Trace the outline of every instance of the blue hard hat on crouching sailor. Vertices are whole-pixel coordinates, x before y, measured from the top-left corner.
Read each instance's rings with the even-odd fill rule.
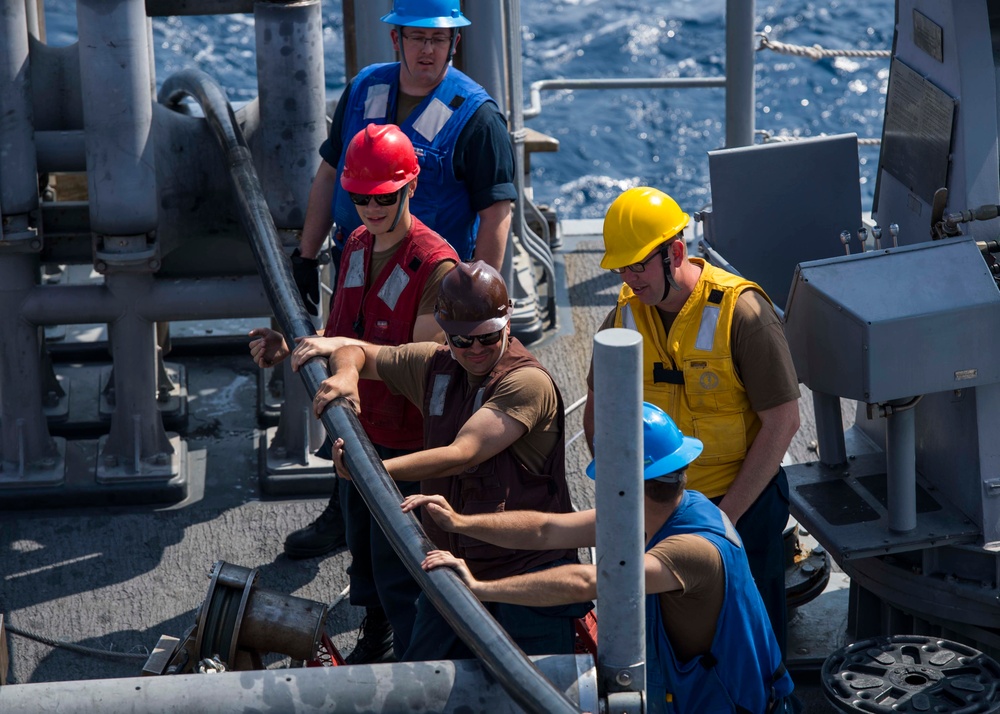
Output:
[[[643,402],[643,428],[644,480],[657,479],[674,482],[678,481],[683,470],[699,456],[703,449],[703,443],[698,439],[684,435],[669,416],[660,408],[647,402]],[[586,469],[586,474],[593,479],[596,475],[596,463],[594,459]]]

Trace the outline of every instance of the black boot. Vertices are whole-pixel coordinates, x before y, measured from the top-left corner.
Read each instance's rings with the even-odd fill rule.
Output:
[[[377,606],[366,608],[366,614],[361,624],[359,637],[354,649],[345,659],[346,664],[369,664],[395,661],[393,654],[393,635],[392,628],[383,609]]]
[[[291,559],[304,559],[324,555],[346,546],[345,527],[339,501],[339,489],[335,487],[334,493],[325,509],[313,523],[288,535],[284,544],[284,553]]]

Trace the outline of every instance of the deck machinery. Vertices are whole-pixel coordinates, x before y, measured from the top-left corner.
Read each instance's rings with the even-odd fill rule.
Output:
[[[786,332],[800,380],[813,392],[819,460],[788,467],[793,515],[823,544],[852,580],[847,639],[854,641],[876,634],[913,634],[962,640],[994,655],[1000,652],[1000,438],[1000,297],[996,259],[999,203],[997,58],[1000,54],[1000,3],[984,0],[898,0],[881,150],[873,210],[863,222],[858,210],[856,158],[853,135],[712,153],[713,209],[705,214],[706,252],[721,254],[746,275],[760,282],[784,309]],[[749,170],[770,177],[736,195],[731,175],[746,177]],[[763,241],[748,242],[735,217],[745,225],[771,225]],[[844,434],[841,399],[856,401],[855,423]]]

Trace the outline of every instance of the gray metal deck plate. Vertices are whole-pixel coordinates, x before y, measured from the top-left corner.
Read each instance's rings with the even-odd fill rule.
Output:
[[[880,453],[852,456],[846,467],[831,469],[818,461],[786,467],[790,490],[791,511],[794,517],[805,525],[813,536],[837,558],[854,559],[907,551],[932,546],[974,541],[979,535],[979,528],[970,519],[953,507],[941,501],[918,473],[917,480],[917,527],[911,532],[901,534],[889,531],[888,520],[885,455]]]

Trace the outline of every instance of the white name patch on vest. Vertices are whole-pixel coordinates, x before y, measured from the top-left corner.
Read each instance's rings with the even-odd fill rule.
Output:
[[[441,129],[442,129],[453,114],[453,110],[438,99],[434,98],[429,105],[413,124],[414,129],[428,140],[432,142]]]
[[[429,402],[429,412],[428,416],[443,416],[445,405],[445,399],[450,381],[452,375],[444,374],[437,374],[434,379],[431,396]]]
[[[351,253],[349,263],[345,277],[344,288],[364,287],[365,282],[365,250],[361,249]]]
[[[387,112],[390,86],[387,84],[371,85],[366,94],[364,116],[365,119],[385,119]]]
[[[394,310],[399,297],[410,281],[410,277],[401,266],[396,265],[391,274],[387,279],[379,291],[377,296],[392,310]]]

